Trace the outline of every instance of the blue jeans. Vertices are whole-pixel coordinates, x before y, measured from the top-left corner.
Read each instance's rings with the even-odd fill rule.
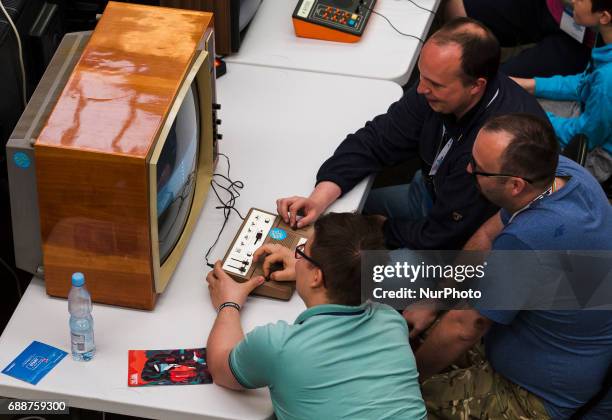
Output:
[[[383,215],[389,218],[393,218],[416,221],[424,219],[428,215],[433,203],[430,195],[425,185],[421,170],[415,173],[411,183],[380,188],[371,190],[364,206],[363,213],[368,214],[378,214]],[[400,248],[389,252],[389,264],[394,266],[397,262],[402,263],[409,261],[415,263],[418,254],[414,254],[407,248]],[[397,288],[406,286],[405,281],[399,278],[391,278],[385,280],[385,290],[391,290]]]
[[[363,214],[379,214],[391,218],[395,218],[409,220],[421,220],[427,216],[433,204],[432,199],[425,185],[421,170],[415,173],[411,183],[380,188],[371,190],[364,206]]]

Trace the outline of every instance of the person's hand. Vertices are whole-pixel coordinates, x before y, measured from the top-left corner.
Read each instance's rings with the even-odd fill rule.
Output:
[[[418,336],[433,324],[437,316],[437,310],[425,307],[414,306],[406,308],[403,312],[403,316],[407,321],[409,328],[409,337],[412,339]]]
[[[232,302],[236,303],[242,307],[251,291],[266,281],[262,276],[253,277],[245,282],[241,283],[235,281],[223,270],[221,261],[220,260],[215,263],[214,269],[210,271],[206,277],[213,307],[216,309],[222,304],[226,302]]]
[[[510,77],[512,80],[528,92],[532,94],[536,93],[535,92],[535,79],[531,78],[526,78]]]
[[[295,280],[295,263],[296,261],[293,253],[287,248],[278,244],[265,244],[256,250],[253,256],[253,262],[258,261],[264,254],[263,265],[264,276],[272,280],[279,281],[291,281]],[[271,266],[273,264],[282,264],[283,268],[270,274]]]
[[[341,195],[342,191],[338,185],[330,181],[323,181],[318,184],[308,198],[299,196],[284,198],[277,200],[277,212],[289,226],[300,228],[315,222],[324,211]],[[299,221],[297,220],[298,212],[303,216]]]
[[[277,212],[289,226],[300,228],[315,222],[327,207],[323,204],[311,198],[297,196],[293,196],[277,200]],[[297,220],[298,212],[299,212],[304,216],[299,220]]]

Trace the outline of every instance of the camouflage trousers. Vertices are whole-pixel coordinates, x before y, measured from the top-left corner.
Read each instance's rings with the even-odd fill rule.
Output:
[[[540,399],[526,390],[504,378],[493,370],[484,356],[484,346],[478,346],[470,350],[463,361],[458,363],[466,367],[453,366],[452,370],[435,375],[423,382],[422,387],[422,395],[425,401],[429,419],[436,420],[441,419],[464,420],[480,419],[535,420],[546,420],[550,419]]]

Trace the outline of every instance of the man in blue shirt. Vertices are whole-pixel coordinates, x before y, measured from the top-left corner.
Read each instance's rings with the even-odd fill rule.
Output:
[[[250,291],[264,281],[260,276],[240,285],[224,273],[219,261],[207,276],[212,304],[220,310],[207,343],[207,362],[216,384],[234,389],[269,387],[276,418],[283,419],[378,419],[389,418],[424,419],[426,414],[419,387],[415,360],[408,341],[408,328],[402,316],[388,306],[369,302],[360,305],[361,259],[364,250],[383,249],[382,223],[378,217],[331,213],[321,218],[314,224],[314,235],[305,245],[297,247],[295,256],[281,245],[264,245],[253,256],[257,259],[268,253],[264,261],[264,274],[268,274],[271,262],[282,262],[284,270],[275,272],[275,279],[295,279],[298,293],[308,309],[300,314],[292,326],[282,321],[256,328],[245,336],[240,326],[240,309]]]
[[[602,390],[605,375],[612,363],[612,314],[608,311],[586,310],[564,311],[543,311],[470,309],[449,311],[432,330],[416,353],[417,364],[423,384],[423,395],[430,413],[442,418],[455,418],[449,412],[450,407],[469,407],[476,418],[495,418],[495,413],[512,417],[567,419]],[[484,224],[466,244],[467,250],[612,250],[612,209],[596,180],[582,167],[563,157],[559,157],[554,131],[549,123],[535,117],[522,114],[512,114],[490,119],[480,131],[474,144],[472,159],[467,169],[474,177],[483,195],[503,209]],[[487,357],[477,366],[436,375],[480,341],[483,336]],[[405,313],[414,336],[430,325],[435,313],[430,310],[412,310]],[[588,412],[588,418],[612,419],[612,391]],[[449,389],[467,389],[466,396],[453,393],[447,402],[439,398],[445,385]],[[494,285],[487,293],[503,290],[505,285]],[[454,379],[452,388],[448,379]]]

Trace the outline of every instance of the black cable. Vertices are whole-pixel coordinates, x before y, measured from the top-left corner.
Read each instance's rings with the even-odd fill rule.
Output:
[[[424,42],[420,37],[413,35],[404,33],[397,29],[391,22],[387,17],[379,13],[368,7],[364,4],[360,5],[369,10],[371,13],[379,16],[386,20],[393,29],[401,35],[417,39],[418,40],[422,43],[424,43]],[[422,8],[419,6],[415,4],[417,3],[414,3],[417,7]],[[426,9],[424,9],[428,11],[430,10]]]
[[[21,299],[22,295],[21,285],[18,277],[14,270],[1,258],[0,257],[0,262],[9,273],[14,277],[19,300]]]
[[[213,178],[211,181],[211,186],[214,192],[218,199],[223,205],[215,207],[217,209],[224,209],[224,215],[226,211],[231,213],[231,210],[234,210],[243,221],[244,218],[234,205],[237,198],[240,197],[239,189],[243,189],[244,185],[242,181],[233,181],[229,178],[221,174],[213,174]],[[226,202],[221,198],[216,188],[218,187],[225,191],[230,195],[230,199]],[[215,176],[219,177],[231,184],[227,187],[222,185],[214,179]]]
[[[411,0],[407,0],[411,3],[418,8],[428,12],[432,14],[436,14],[435,13],[434,11],[423,7],[419,5],[413,1]]]
[[[24,64],[23,53],[23,49],[20,36],[18,30],[3,4],[2,0],[0,0],[0,9],[2,12],[9,25],[12,29],[16,38],[17,45],[18,49],[18,55],[21,73],[22,79],[22,96],[24,110],[27,105],[27,89],[26,85],[27,81]]]
[[[205,261],[207,266],[214,268],[214,264],[210,263],[208,259],[211,252],[217,244],[233,210],[239,216],[242,221],[244,218],[241,214],[235,207],[236,199],[240,197],[240,190],[245,187],[243,181],[233,181],[230,177],[230,161],[227,155],[220,153],[217,155],[225,157],[228,166],[227,171],[227,176],[219,173],[213,174],[213,177],[210,182],[211,187],[217,198],[222,205],[214,207],[217,209],[223,209],[224,221],[214,242],[205,254]],[[225,201],[221,197],[217,188],[220,188],[229,194],[229,199]],[[228,182],[229,186],[222,185],[215,177],[219,178],[224,181]]]

